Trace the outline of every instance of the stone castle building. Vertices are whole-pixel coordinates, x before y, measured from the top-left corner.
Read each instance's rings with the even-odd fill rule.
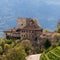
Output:
[[[15,40],[17,39],[22,40],[26,40],[27,39],[31,41],[31,42],[34,46],[38,46],[41,47],[42,46],[43,48],[43,45],[46,40],[46,39],[50,40],[53,45],[53,41],[55,43],[57,42],[54,40],[52,40],[52,35],[56,34],[53,32],[48,31],[50,32],[43,32],[43,30],[39,25],[37,19],[27,18],[18,18],[17,22],[18,20],[18,24],[17,27],[15,27],[11,29],[4,31],[5,38],[10,39],[14,39],[12,40],[16,39]],[[60,40],[59,39],[59,41],[60,41]]]
[[[34,40],[34,41],[40,40],[40,35],[41,35],[43,30],[42,29],[38,24],[38,23],[37,19],[27,18],[18,18],[18,26],[14,28],[4,31],[5,38],[20,39],[23,39]],[[40,41],[38,41],[38,42],[39,42]]]

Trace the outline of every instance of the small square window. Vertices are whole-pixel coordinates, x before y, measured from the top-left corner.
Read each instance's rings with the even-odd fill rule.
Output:
[[[20,25],[23,26],[23,24]]]

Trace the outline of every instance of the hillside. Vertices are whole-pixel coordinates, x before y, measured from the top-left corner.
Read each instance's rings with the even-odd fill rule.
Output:
[[[40,60],[60,60],[60,46],[57,47],[51,50],[46,53],[43,53],[40,58]]]

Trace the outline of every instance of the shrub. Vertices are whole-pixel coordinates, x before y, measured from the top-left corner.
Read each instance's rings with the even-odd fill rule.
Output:
[[[10,45],[6,44],[4,46],[4,50],[7,51],[10,47]]]
[[[44,44],[45,49],[48,49],[51,45],[51,43],[47,38]]]
[[[6,40],[7,45],[8,44],[11,44],[12,42],[11,38],[10,40]]]
[[[0,47],[0,54],[2,54],[3,50],[1,46]]]

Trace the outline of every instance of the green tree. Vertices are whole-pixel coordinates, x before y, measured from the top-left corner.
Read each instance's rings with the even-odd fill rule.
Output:
[[[7,60],[25,60],[26,54],[24,50],[20,45],[19,47],[15,47],[9,50],[8,51],[6,54],[6,56]]]
[[[53,45],[54,47],[60,44],[60,33],[54,33],[52,36],[52,41],[51,39],[52,43],[52,47]]]
[[[54,31],[60,33],[60,19],[57,24],[57,29]]]
[[[50,43],[49,39],[45,39],[47,40],[44,42],[44,46],[46,50],[47,49],[51,46],[51,41]]]
[[[0,39],[0,46],[3,44],[1,43],[5,41],[2,39]]]
[[[45,33],[50,31],[48,29],[44,29],[43,32],[45,32]]]
[[[1,47],[2,45],[3,53],[4,51],[4,46],[5,42],[2,42]]]
[[[0,46],[0,54],[4,53],[3,52],[2,46]]]
[[[24,50],[25,48],[25,51],[27,54],[28,55],[31,53],[32,45],[30,41],[28,40],[24,40],[22,41],[21,41],[20,45],[23,46]]]
[[[7,39],[9,40],[6,40],[7,45],[8,44],[12,44],[12,40],[11,39]]]
[[[7,49],[10,49],[10,45],[9,44],[5,44],[4,47],[5,52],[9,50]]]

